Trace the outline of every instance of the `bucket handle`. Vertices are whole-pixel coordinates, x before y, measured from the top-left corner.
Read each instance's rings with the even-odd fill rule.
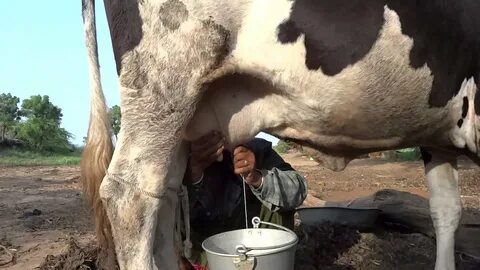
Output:
[[[295,238],[289,242],[278,245],[265,247],[247,247],[243,244],[235,246],[236,253],[240,256],[244,258],[244,257],[248,251],[249,252],[253,250],[265,250],[281,248],[287,246],[291,245],[297,242],[299,240],[298,239],[295,233],[291,230],[283,226],[268,222],[262,221],[261,221],[259,217],[254,217],[252,220],[252,224],[254,228],[254,229],[258,229],[260,224],[268,225],[285,231],[295,236]]]
[[[259,225],[262,224],[267,225],[278,228],[279,229],[286,231],[294,235],[296,235],[293,231],[283,226],[276,224],[268,222],[262,221],[261,221],[259,217],[256,217],[252,218],[252,224],[254,228],[259,228]]]

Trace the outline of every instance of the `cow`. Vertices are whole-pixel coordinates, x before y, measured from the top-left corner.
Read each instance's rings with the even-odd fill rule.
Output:
[[[118,262],[120,269],[178,269],[173,234],[176,208],[188,157],[188,143],[213,129],[225,133],[227,149],[231,149],[263,131],[303,145],[326,167],[336,171],[343,170],[351,159],[370,152],[417,146],[421,147],[430,194],[430,210],[436,234],[436,270],[454,270],[454,234],[458,225],[462,208],[458,188],[457,156],[466,155],[479,165],[480,93],[477,89],[480,67],[480,1],[464,0],[336,0],[105,0],[105,5],[119,80],[122,116],[121,130],[113,152],[104,96],[101,87],[96,38],[94,0],[82,1],[91,83],[91,111],[87,141],[81,164],[82,178],[96,218],[96,229],[99,241],[111,263]]]

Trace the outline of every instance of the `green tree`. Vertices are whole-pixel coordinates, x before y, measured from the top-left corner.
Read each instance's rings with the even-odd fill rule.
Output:
[[[22,107],[21,111],[22,115],[28,118],[36,118],[40,119],[51,120],[60,125],[61,120],[63,116],[60,108],[51,103],[49,99],[49,96],[45,95],[44,96],[38,95],[34,95],[36,96],[32,96],[28,99],[23,100]]]
[[[7,132],[11,131],[20,119],[20,115],[18,105],[19,101],[19,97],[13,96],[9,93],[8,94],[2,93],[0,96],[0,129],[1,127],[0,134],[0,141],[4,141],[6,136]]]
[[[71,147],[69,140],[73,137],[70,133],[63,128],[62,128],[53,120],[37,118],[32,118],[28,119],[19,126],[18,137],[34,150],[38,151],[57,152],[67,152]]]
[[[50,102],[49,97],[37,95],[23,101],[21,109],[22,115],[27,118],[19,125],[18,132],[18,138],[25,142],[28,146],[37,151],[62,152],[69,150],[71,146],[69,141],[73,136],[63,128],[60,127],[62,116],[61,109]]]
[[[121,111],[119,106],[117,104],[109,109],[110,123],[114,134],[116,139],[120,130],[121,124]]]

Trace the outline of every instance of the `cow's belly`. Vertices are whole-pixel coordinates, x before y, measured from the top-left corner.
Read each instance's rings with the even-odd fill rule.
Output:
[[[322,65],[317,69],[309,68],[306,62],[307,54],[304,36],[300,36],[295,42],[283,44],[279,41],[278,28],[289,16],[292,1],[264,0],[254,1],[239,33],[236,46],[232,53],[235,64],[244,72],[271,81],[276,103],[273,107],[268,101],[258,103],[258,110],[264,112],[262,124],[269,123],[263,128],[282,136],[314,138],[317,134],[318,140],[329,141],[332,145],[358,142],[359,148],[377,144],[400,144],[408,140],[413,142],[436,132],[449,124],[444,121],[447,112],[444,108],[430,109],[428,98],[432,83],[431,72],[427,66],[415,69],[410,66],[409,56],[413,43],[409,37],[402,34],[398,17],[394,12],[385,7],[384,18],[385,22],[379,32],[379,36],[365,56],[359,60],[346,66],[337,73],[323,72]],[[268,10],[272,6],[276,6],[275,10]]]
[[[412,39],[402,34],[399,18],[395,12],[381,5],[381,24],[367,51],[364,46],[357,53],[355,46],[350,46],[346,53],[337,51],[328,57],[312,54],[312,40],[303,33],[296,38],[291,38],[280,35],[280,26],[287,23],[291,15],[292,0],[252,0],[246,10],[240,28],[236,29],[230,56],[213,78],[218,78],[209,86],[194,118],[187,129],[186,139],[192,139],[213,129],[224,131],[230,148],[249,139],[262,130],[281,137],[292,138],[331,156],[338,156],[418,145],[443,146],[453,145],[463,149],[469,141],[474,152],[476,142],[473,135],[477,120],[471,104],[468,114],[471,119],[462,119],[462,99],[467,91],[462,91],[445,105],[434,107],[429,100],[433,80],[432,73],[428,66],[411,63]],[[330,44],[337,49],[342,47],[341,40],[329,39]],[[476,90],[472,90],[469,99],[472,104]],[[354,32],[348,39],[356,43]],[[326,25],[333,28],[337,26],[327,21]],[[460,119],[464,122],[463,127],[458,124]]]

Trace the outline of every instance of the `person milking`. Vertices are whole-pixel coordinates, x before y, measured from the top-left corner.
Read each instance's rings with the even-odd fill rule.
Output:
[[[307,196],[307,184],[304,178],[277,154],[272,148],[271,143],[263,139],[256,138],[243,145],[236,147],[232,153],[224,149],[225,138],[221,133],[214,131],[191,143],[191,152],[184,180],[188,190],[190,215],[191,236],[193,244],[191,262],[194,266],[207,266],[206,255],[201,246],[203,240],[218,233],[245,228],[245,217],[242,176],[244,177],[246,184],[247,219],[249,227],[252,228],[251,219],[257,215],[263,221],[274,223],[288,228],[293,229],[295,208],[301,205]]]

